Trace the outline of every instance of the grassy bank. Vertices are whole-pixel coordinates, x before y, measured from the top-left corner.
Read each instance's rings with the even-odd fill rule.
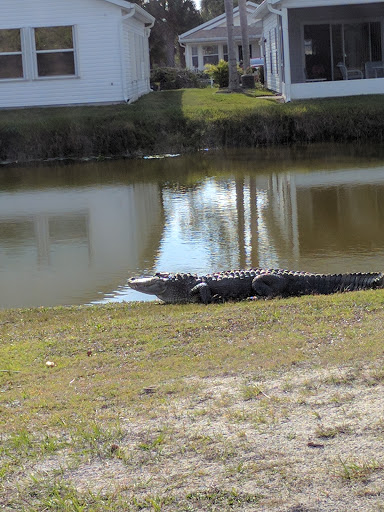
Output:
[[[383,139],[384,117],[384,105],[381,96],[357,97],[293,102],[289,104],[278,103],[273,97],[259,98],[263,91],[257,91],[247,94],[217,94],[215,89],[208,88],[157,92],[147,95],[131,105],[96,106],[80,107],[6,110],[0,111],[0,161],[17,161],[21,162],[52,158],[71,158],[136,156],[149,154],[194,151],[203,148],[268,145],[334,141],[338,142],[355,141],[379,142]]]
[[[285,511],[384,510],[382,499],[384,491],[384,456],[381,448],[384,434],[384,360],[383,353],[384,291],[368,291],[341,295],[214,305],[166,306],[154,303],[0,311],[0,508],[5,510],[116,511]]]

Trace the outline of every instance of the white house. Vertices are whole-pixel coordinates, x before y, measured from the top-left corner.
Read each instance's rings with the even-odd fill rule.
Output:
[[[204,70],[205,64],[217,64],[219,60],[228,60],[226,14],[223,14],[184,33],[179,36],[179,42],[185,49],[186,69]],[[249,30],[250,58],[257,58],[261,56],[260,44],[261,32],[261,23],[251,19],[251,16],[258,4],[248,1],[247,4],[247,10]],[[240,24],[239,8],[235,7],[233,12],[234,20],[234,37],[237,49],[236,50],[237,58],[238,62],[242,61],[242,42]]]
[[[150,91],[149,78],[149,53],[148,38],[155,19],[138,5],[122,0],[1,0],[0,37],[0,108],[11,107],[123,102],[130,102]]]
[[[384,69],[383,54],[384,32],[384,0],[265,0],[254,10],[253,19],[262,21],[263,49],[265,61],[265,82],[267,87],[282,94],[286,101],[298,99],[384,93]]]

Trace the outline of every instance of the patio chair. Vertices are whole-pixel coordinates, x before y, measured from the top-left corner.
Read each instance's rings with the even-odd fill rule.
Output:
[[[368,78],[380,78],[384,77],[384,62],[382,61],[370,61],[365,63],[365,77]]]
[[[363,74],[361,70],[359,69],[348,68],[341,62],[340,61],[337,65],[341,73],[343,80],[361,79],[363,78]]]

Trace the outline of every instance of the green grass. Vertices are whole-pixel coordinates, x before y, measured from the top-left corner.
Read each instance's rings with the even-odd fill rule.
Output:
[[[272,433],[283,427],[296,409],[309,420],[308,433],[325,443],[346,442],[358,428],[349,423],[359,415],[346,412],[351,400],[333,400],[334,393],[352,392],[357,384],[371,393],[383,384],[382,326],[384,321],[384,291],[368,291],[340,295],[269,301],[230,303],[219,305],[185,305],[167,306],[155,303],[114,304],[91,307],[63,307],[0,311],[0,495],[6,510],[58,510],[62,511],[105,510],[254,510],[257,503],[281,506],[263,489],[262,480],[285,481],[285,486],[296,486],[297,473],[288,471],[287,466],[297,463],[275,449],[269,458],[266,440],[258,455],[247,456],[254,450],[254,435]],[[340,476],[343,482],[357,481],[363,484],[382,470],[382,461],[356,463],[347,452],[329,466],[323,464],[320,472]],[[286,443],[298,443],[302,436],[290,427],[283,434]],[[318,377],[304,377],[299,384],[293,375],[327,370],[328,374]],[[382,434],[382,420],[377,416],[375,426],[369,427],[378,439]],[[341,412],[333,421],[322,413],[320,407]],[[108,471],[120,477],[110,481]],[[92,466],[92,477],[83,472]],[[123,475],[127,473],[134,476],[126,481]],[[46,361],[53,361],[56,366],[48,367]]]
[[[260,90],[239,94],[222,94],[211,88],[155,92],[147,95],[130,105],[83,106],[60,108],[42,108],[7,110],[0,111],[0,161],[13,161],[24,162],[52,158],[116,157],[194,151],[204,148],[231,147],[252,147],[263,145],[320,142],[345,142],[350,141],[381,142],[384,125],[384,107],[381,96],[351,97],[347,98],[298,101],[287,104],[278,103],[273,97],[259,98],[270,92]]]

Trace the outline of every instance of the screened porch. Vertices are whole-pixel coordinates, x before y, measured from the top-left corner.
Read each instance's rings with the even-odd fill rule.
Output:
[[[303,25],[304,63],[304,82],[310,82],[384,78],[384,66],[382,48],[382,26],[381,21],[349,21],[347,22],[313,23],[307,23]]]

